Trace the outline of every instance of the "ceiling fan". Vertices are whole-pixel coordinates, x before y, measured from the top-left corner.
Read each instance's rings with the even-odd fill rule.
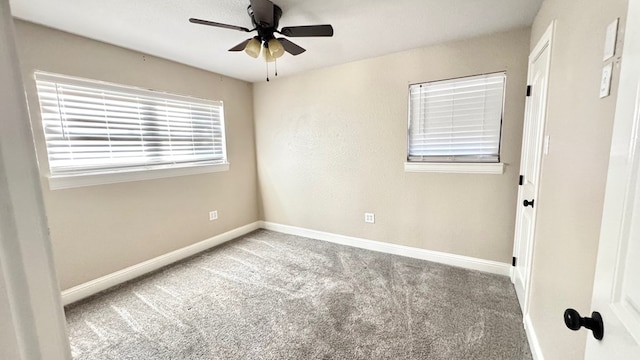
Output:
[[[248,39],[233,47],[229,51],[244,51],[252,57],[257,58],[264,47],[262,52],[266,62],[272,62],[283,55],[285,51],[295,56],[304,53],[305,49],[287,39],[282,37],[276,38],[275,34],[279,34],[287,37],[329,37],[333,36],[333,29],[331,25],[313,25],[284,27],[278,31],[279,21],[282,15],[282,9],[278,6],[268,0],[250,0],[250,4],[247,9],[247,11],[254,27],[253,29],[193,18],[188,19],[192,23],[211,26],[247,32],[257,31],[257,35],[252,38]]]

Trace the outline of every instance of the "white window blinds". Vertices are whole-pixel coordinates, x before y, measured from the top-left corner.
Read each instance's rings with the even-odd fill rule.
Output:
[[[506,73],[498,73],[411,85],[410,90],[408,152],[408,161],[445,162],[499,162],[501,126],[502,120],[504,92]]]
[[[35,73],[51,176],[93,173],[105,173],[121,171],[222,164],[226,164],[226,151],[222,102],[197,99],[128,87],[43,73]]]

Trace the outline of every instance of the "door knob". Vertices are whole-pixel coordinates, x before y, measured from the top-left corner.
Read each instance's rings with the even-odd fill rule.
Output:
[[[525,200],[523,201],[523,205],[524,207],[531,206],[533,209],[534,205],[534,199],[530,200],[529,202],[529,200]]]
[[[581,317],[579,313],[575,310],[570,308],[564,312],[564,317],[565,325],[570,329],[576,331],[583,327],[592,330],[594,338],[598,340],[602,340],[604,333],[604,327],[602,318],[600,312],[592,312],[592,317]]]

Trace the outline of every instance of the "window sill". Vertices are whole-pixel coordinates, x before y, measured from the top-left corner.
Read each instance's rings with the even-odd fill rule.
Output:
[[[504,163],[437,163],[415,162],[404,162],[404,172],[418,172],[441,173],[455,173],[478,174],[504,174]]]
[[[55,190],[118,183],[147,180],[199,174],[229,171],[229,163],[224,164],[199,166],[182,167],[159,169],[155,169],[128,171],[124,171],[108,173],[48,177],[48,181],[50,190]]]

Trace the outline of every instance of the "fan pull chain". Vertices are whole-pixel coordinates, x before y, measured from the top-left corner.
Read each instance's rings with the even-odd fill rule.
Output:
[[[269,76],[269,70],[268,63],[269,62],[265,61],[266,65],[266,71],[267,75],[266,80],[268,82],[270,81]]]
[[[278,76],[277,65],[277,59],[274,60],[275,71],[275,75],[276,77]]]

